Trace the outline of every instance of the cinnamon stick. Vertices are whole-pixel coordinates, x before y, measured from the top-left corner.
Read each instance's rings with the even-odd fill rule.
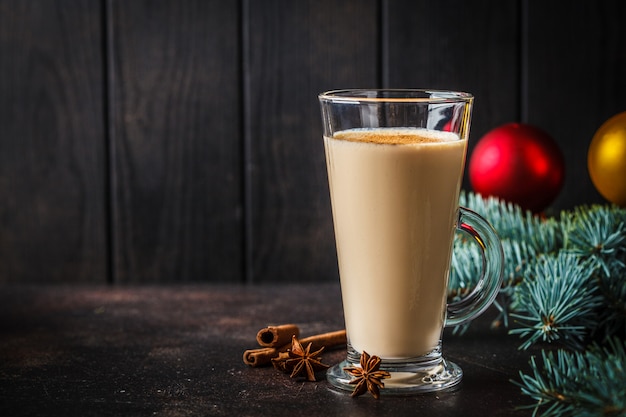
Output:
[[[277,357],[279,353],[278,349],[270,347],[265,348],[260,348],[248,350],[244,351],[243,358],[244,363],[248,365],[253,367],[257,367],[269,364],[271,361],[271,359]]]
[[[254,367],[264,366],[270,363],[272,358],[276,357],[282,352],[286,352],[291,346],[291,342],[279,347],[268,347],[246,350],[243,355],[243,360],[245,364]],[[312,351],[317,350],[324,346],[327,349],[347,344],[346,330],[339,330],[337,331],[310,336],[299,340],[305,348],[310,342]]]
[[[317,350],[323,347],[327,349],[347,344],[346,330],[339,330],[337,331],[329,332],[307,337],[308,338],[299,339],[300,343],[305,347],[310,343],[312,344],[311,349],[313,351]],[[285,347],[288,348],[291,346],[291,342]]]
[[[257,334],[256,339],[261,347],[280,347],[291,342],[293,335],[297,338],[299,337],[299,327],[294,324],[283,324],[285,325],[269,326],[260,330]]]

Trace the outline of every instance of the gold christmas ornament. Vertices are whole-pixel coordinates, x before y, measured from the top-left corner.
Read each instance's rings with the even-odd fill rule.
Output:
[[[588,151],[588,170],[593,183],[600,194],[609,201],[626,208],[626,111],[609,118],[597,131],[594,135]]]

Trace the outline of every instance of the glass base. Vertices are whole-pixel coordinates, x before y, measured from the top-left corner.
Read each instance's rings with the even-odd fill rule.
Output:
[[[432,392],[452,389],[462,381],[462,369],[457,365],[440,357],[435,361],[424,361],[422,357],[414,360],[382,360],[380,369],[390,372],[391,377],[383,380],[384,388],[380,390],[380,395],[393,395],[398,396]],[[358,366],[358,360],[354,362],[350,360],[350,354],[347,359],[327,370],[327,379],[334,388],[352,392],[356,385],[348,383],[355,378],[346,373],[343,369],[347,367]]]

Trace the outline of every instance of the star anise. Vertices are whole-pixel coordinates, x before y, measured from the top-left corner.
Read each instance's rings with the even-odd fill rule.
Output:
[[[280,352],[277,356],[271,359],[272,364],[274,368],[282,372],[287,373],[291,373],[292,370],[287,370],[285,365],[286,361],[286,360],[290,358],[289,353],[290,352]]]
[[[370,356],[365,350],[360,357],[360,367],[350,367],[344,368],[344,371],[355,377],[355,378],[348,383],[357,385],[351,395],[353,398],[361,395],[368,391],[372,394],[374,398],[379,399],[380,395],[380,389],[385,387],[382,379],[390,378],[390,372],[379,370],[381,362],[380,358],[376,356]]]
[[[281,354],[276,358],[271,360],[275,368],[284,372],[291,373],[290,377],[305,376],[307,381],[316,381],[315,376],[315,372],[329,367],[330,366],[322,363],[320,355],[324,347],[314,352],[310,352],[312,343],[309,343],[305,349],[297,338],[293,335],[291,349],[286,352]]]

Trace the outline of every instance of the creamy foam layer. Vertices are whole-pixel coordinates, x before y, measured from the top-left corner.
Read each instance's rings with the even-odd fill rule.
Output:
[[[354,129],[336,132],[332,138],[356,142],[362,142],[384,144],[418,144],[435,143],[459,141],[459,136],[451,132],[438,131],[418,128],[379,128],[373,129]]]
[[[414,129],[380,129],[338,131],[334,138],[324,137],[325,143],[346,326],[352,347],[387,359],[414,357],[425,354],[437,346],[444,322],[447,279],[466,146],[466,142],[453,133]]]

